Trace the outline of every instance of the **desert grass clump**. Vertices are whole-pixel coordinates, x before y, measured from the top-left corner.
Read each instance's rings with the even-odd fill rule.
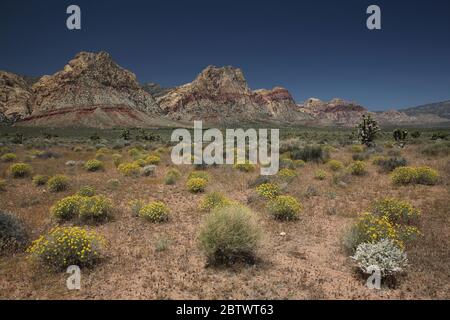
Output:
[[[361,161],[356,161],[351,164],[350,165],[348,169],[349,169],[349,171],[352,175],[359,176],[365,175],[367,173],[366,166],[365,162]]]
[[[146,164],[149,165],[158,165],[161,161],[161,160],[160,156],[156,155],[149,155],[145,160]]]
[[[258,246],[261,238],[262,231],[257,221],[256,215],[249,209],[241,205],[232,205],[230,206],[220,207],[214,210],[206,219],[201,229],[199,237],[200,245],[207,257],[209,263],[216,265],[221,264],[228,265],[237,262],[247,262],[254,263]]]
[[[344,168],[344,164],[340,161],[336,160],[331,160],[327,162],[329,168],[333,171],[338,171]]]
[[[13,178],[23,178],[28,177],[30,176],[32,172],[32,168],[29,164],[21,163],[17,163],[12,165],[9,167],[9,170]]]
[[[132,216],[139,216],[139,212],[144,205],[146,204],[144,200],[140,199],[134,199],[130,201],[129,200],[129,205]]]
[[[95,232],[79,227],[56,227],[47,234],[43,235],[33,242],[27,251],[34,260],[46,267],[55,271],[62,271],[71,265],[76,265],[80,267],[92,266],[101,258],[103,249],[105,246],[105,239]]]
[[[417,184],[430,185],[434,185],[438,183],[440,178],[439,174],[437,171],[426,166],[421,167],[399,167],[394,170],[391,175],[391,179],[394,184],[400,185]]]
[[[390,239],[383,239],[375,243],[361,243],[356,249],[355,253],[351,258],[354,260],[361,271],[366,274],[373,274],[373,266],[377,266],[380,271],[383,278],[390,276],[394,276],[404,271],[408,265],[408,261],[406,253],[400,248]]]
[[[79,190],[77,194],[80,196],[87,197],[91,197],[95,195],[96,191],[94,187],[86,185],[87,186],[82,186]]]
[[[120,181],[117,179],[109,179],[107,182],[107,186],[111,189],[117,189],[120,185]]]
[[[52,177],[47,181],[47,186],[51,192],[61,192],[67,190],[69,187],[69,178],[64,175],[56,175]]]
[[[0,211],[0,256],[4,255],[8,253],[13,253],[24,249],[28,241],[28,235],[24,223],[13,214],[2,211]]]
[[[315,171],[314,174],[315,179],[320,180],[325,180],[327,177],[327,172],[321,169],[319,169]]]
[[[134,163],[123,163],[118,166],[118,170],[125,176],[131,177],[135,177],[139,176],[141,167],[138,164]]]
[[[208,181],[203,178],[189,178],[187,181],[186,186],[189,191],[193,193],[201,193],[205,191]]]
[[[290,221],[298,219],[298,217],[302,209],[302,207],[298,200],[291,196],[286,196],[282,195],[273,199],[268,203],[267,208],[269,213],[273,218],[277,220]]]
[[[5,153],[7,154],[3,154],[0,158],[1,161],[4,162],[12,162],[16,160],[17,158],[16,154],[12,153]]]
[[[217,192],[213,192],[206,195],[205,196],[200,204],[199,208],[203,211],[210,212],[215,209],[218,208],[226,206],[231,205],[231,201],[222,194],[223,193]]]
[[[170,209],[162,202],[158,201],[154,201],[141,207],[139,211],[139,216],[143,218],[148,221],[155,223],[160,223],[168,221]]]
[[[262,198],[270,200],[275,198],[280,195],[281,191],[278,185],[274,183],[264,183],[256,187],[256,194]]]
[[[174,185],[181,176],[181,174],[178,169],[174,168],[172,168],[167,171],[167,172],[164,179],[166,185]]]
[[[32,178],[32,182],[34,186],[41,186],[46,185],[49,179],[49,177],[44,175],[36,175]]]
[[[84,166],[87,171],[94,172],[99,171],[104,169],[104,163],[101,161],[96,159],[92,159],[87,161]]]

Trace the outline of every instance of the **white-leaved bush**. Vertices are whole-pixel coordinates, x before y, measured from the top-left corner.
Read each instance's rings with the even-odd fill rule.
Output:
[[[390,276],[399,273],[403,272],[408,265],[408,261],[406,253],[401,249],[391,240],[387,239],[384,239],[376,243],[361,243],[357,248],[355,254],[351,258],[356,261],[359,268],[365,273],[371,273],[369,269],[374,266],[379,268],[382,277]]]

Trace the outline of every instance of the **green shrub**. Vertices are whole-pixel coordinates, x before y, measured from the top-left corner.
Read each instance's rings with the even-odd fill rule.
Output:
[[[314,161],[315,162],[324,162],[329,158],[328,153],[323,150],[321,146],[307,146],[302,149],[298,149],[294,150],[291,152],[293,160],[302,160],[306,162]]]
[[[204,192],[208,181],[202,178],[190,178],[189,180],[188,178],[186,185],[189,191],[193,193],[199,193]]]
[[[107,198],[98,194],[97,196],[87,197],[82,197],[81,204],[79,210],[79,218],[84,221],[94,222],[98,222],[103,221],[107,219],[111,216],[113,208],[111,201]]]
[[[303,208],[298,201],[294,198],[290,196],[278,196],[270,201],[267,206],[269,214],[273,216],[275,219],[289,221],[297,219],[299,214]]]
[[[380,159],[377,163],[381,168],[384,172],[391,172],[395,169],[399,167],[403,167],[407,166],[407,162],[405,158],[389,158],[385,159]]]
[[[47,186],[51,192],[59,192],[67,190],[69,187],[69,180],[66,176],[62,175],[55,175],[47,181]]]
[[[30,176],[32,172],[32,168],[30,165],[23,163],[18,163],[11,165],[9,169],[13,178],[22,178]]]
[[[200,204],[200,210],[209,212],[217,208],[227,206],[231,204],[231,201],[228,199],[222,194],[218,192],[213,192],[205,196]]]
[[[77,194],[84,197],[90,197],[94,196],[96,192],[94,187],[90,186],[82,186],[78,192]]]
[[[328,163],[328,167],[333,171],[338,171],[344,168],[344,166],[342,162],[337,160],[330,160]]]
[[[16,154],[12,153],[7,153],[3,155],[0,158],[1,161],[4,162],[12,162],[16,160],[17,158]]]
[[[154,223],[159,223],[167,221],[169,217],[169,208],[163,203],[159,201],[155,201],[143,206],[139,211],[139,216],[142,217],[147,220]]]
[[[105,169],[104,168],[104,163],[101,161],[96,159],[92,159],[87,161],[84,166],[87,171],[93,172],[97,171]]]
[[[319,169],[315,171],[314,175],[315,179],[321,180],[325,180],[327,177],[327,172],[321,169]]]
[[[135,163],[122,163],[124,164],[120,164],[118,167],[119,172],[126,176],[130,176],[137,177],[140,173],[140,169],[141,169],[139,165]]]
[[[280,195],[280,189],[278,185],[273,183],[264,183],[258,186],[257,185],[256,191],[257,195],[266,199],[273,199]]]
[[[366,169],[366,165],[364,162],[360,161],[354,161],[349,167],[349,172],[353,175],[359,176],[364,175],[367,173]]]
[[[24,249],[28,241],[28,237],[25,226],[22,221],[18,219],[15,215],[2,211],[0,211],[0,257],[8,253],[13,253],[20,250]]]
[[[91,266],[97,262],[101,258],[103,248],[105,245],[105,241],[101,236],[94,232],[80,227],[56,227],[47,234],[42,236],[35,241],[27,250],[33,259],[51,269],[57,271],[65,270],[69,265],[76,265],[80,267]]]
[[[254,262],[262,231],[259,226],[255,215],[246,207],[239,205],[231,205],[233,206],[220,207],[213,211],[207,218],[200,231],[199,240],[201,247],[205,253],[209,262],[215,264],[230,264],[238,261],[249,262]]]
[[[46,185],[49,179],[47,176],[41,175],[37,175],[33,177],[32,180],[33,185],[37,186],[41,186]]]

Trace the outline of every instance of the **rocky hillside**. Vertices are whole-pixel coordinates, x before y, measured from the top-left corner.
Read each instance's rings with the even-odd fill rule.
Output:
[[[429,104],[411,108],[403,109],[401,111],[410,116],[416,117],[421,116],[425,116],[423,115],[429,116],[433,115],[441,118],[450,120],[450,100],[448,101],[433,103]]]
[[[209,66],[199,74],[193,82],[169,90],[163,95],[156,99],[167,116],[175,120],[190,121],[200,119],[210,124],[226,123],[259,122],[271,121],[278,122],[292,122],[302,120],[304,116],[299,112],[294,100],[286,89],[277,87],[271,90],[259,90],[253,91],[249,88],[241,70],[233,67],[224,67],[220,68]]]
[[[32,109],[33,99],[33,94],[29,83],[22,77],[12,73],[0,71],[0,123],[11,123],[30,114]]]

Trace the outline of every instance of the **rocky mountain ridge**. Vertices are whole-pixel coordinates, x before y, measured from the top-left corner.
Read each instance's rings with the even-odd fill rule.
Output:
[[[75,127],[95,127],[99,128],[126,127],[178,126],[182,123],[190,123],[194,120],[201,120],[211,125],[225,125],[252,122],[286,124],[298,124],[324,126],[354,126],[368,110],[357,103],[336,99],[326,102],[313,98],[309,99],[302,104],[297,104],[287,89],[279,87],[255,90],[250,89],[241,70],[230,66],[222,67],[208,66],[191,82],[181,86],[172,88],[163,88],[153,83],[140,85],[133,73],[120,67],[106,52],[94,53],[80,52],[61,71],[49,76],[44,76],[38,79],[27,78],[8,72],[0,71],[0,122],[26,126]],[[431,124],[448,122],[449,118],[445,116],[450,104],[439,105],[439,114],[432,113],[434,108],[408,109],[403,112],[395,110],[372,114],[383,125],[426,123]]]

